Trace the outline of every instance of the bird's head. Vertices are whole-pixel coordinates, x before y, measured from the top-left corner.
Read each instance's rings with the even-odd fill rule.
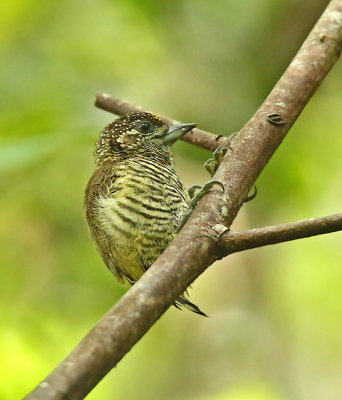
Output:
[[[106,126],[102,132],[97,143],[96,155],[99,160],[103,160],[113,157],[134,157],[135,155],[142,154],[148,155],[169,154],[169,146],[182,136],[187,132],[194,128],[197,124],[182,124],[169,126],[160,118],[152,113],[142,112],[134,112],[122,116]]]

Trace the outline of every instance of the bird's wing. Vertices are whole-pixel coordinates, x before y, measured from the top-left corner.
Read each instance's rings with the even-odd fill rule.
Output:
[[[84,203],[86,212],[86,217],[90,228],[91,234],[98,247],[101,257],[108,268],[116,277],[122,283],[126,278],[129,280],[125,275],[116,262],[114,252],[114,244],[111,238],[102,227],[98,219],[98,202],[100,198],[110,196],[113,185],[116,179],[116,175],[111,166],[104,165],[100,168],[96,169],[86,188],[85,195],[85,199]]]

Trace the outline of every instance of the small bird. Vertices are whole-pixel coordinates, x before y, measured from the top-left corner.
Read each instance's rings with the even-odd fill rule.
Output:
[[[86,188],[85,199],[86,216],[92,236],[98,247],[104,263],[120,282],[127,281],[133,285],[153,263],[173,239],[181,226],[183,217],[188,211],[191,201],[189,195],[175,172],[173,157],[170,145],[197,125],[187,124],[171,126],[166,124],[156,115],[145,112],[134,112],[123,116],[106,126],[97,142],[95,152],[96,168]],[[189,301],[183,293],[173,304],[178,308],[184,307],[198,314],[206,316],[197,306]]]

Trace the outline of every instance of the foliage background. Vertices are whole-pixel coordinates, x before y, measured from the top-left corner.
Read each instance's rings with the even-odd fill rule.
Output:
[[[93,169],[92,147],[101,129],[114,117],[91,106],[94,94],[99,89],[185,122],[196,121],[202,128],[227,135],[241,127],[255,111],[288,64],[327,3],[322,0],[247,0],[240,2],[229,0],[175,0],[171,2],[148,0],[62,0],[55,2],[44,0],[17,1],[2,0],[0,6],[0,118],[0,208],[1,322],[0,341],[1,399],[22,398],[67,354],[95,323],[125,291],[107,271],[89,237],[83,214],[83,190]],[[211,315],[209,319],[171,309],[87,398],[94,400],[110,399],[223,400],[340,399],[342,360],[342,302],[341,233],[246,252],[217,263],[195,282],[190,297]],[[341,184],[342,69],[340,63],[328,77],[258,181],[259,194],[253,202],[244,206],[234,226],[237,230],[340,212]],[[209,179],[201,165],[209,153],[179,142],[175,147],[178,171],[188,186]]]

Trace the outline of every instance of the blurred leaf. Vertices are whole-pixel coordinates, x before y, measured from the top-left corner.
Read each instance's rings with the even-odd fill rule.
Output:
[[[43,158],[54,152],[59,147],[63,145],[63,136],[59,134],[51,134],[47,135],[18,139],[0,143],[0,173],[7,172],[11,170],[19,169],[27,166],[28,164],[39,161]]]

